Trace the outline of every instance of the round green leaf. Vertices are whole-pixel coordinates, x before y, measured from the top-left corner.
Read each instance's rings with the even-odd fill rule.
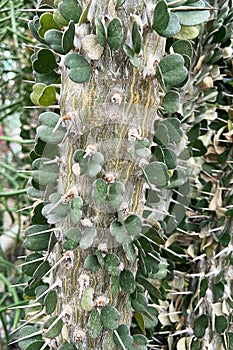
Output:
[[[129,270],[128,269],[124,269],[120,274],[120,280],[119,278],[121,288],[123,291],[130,294],[134,292],[135,286],[135,281],[133,273]]]
[[[181,25],[190,26],[198,25],[203,23],[207,21],[210,15],[209,11],[205,9],[205,5],[204,1],[200,0],[198,1],[193,2],[195,3],[189,3],[190,11],[189,10],[181,11],[176,11],[176,13],[179,19],[179,21]],[[203,8],[203,10],[195,10],[194,7]]]
[[[109,306],[104,306],[101,311],[101,315],[100,316],[102,324],[106,330],[115,330],[117,327],[117,322],[119,317],[119,313],[117,309],[115,307]]]
[[[144,335],[140,334],[135,334],[133,337],[134,342],[139,345],[147,345],[148,342],[146,337]]]
[[[93,300],[94,292],[94,288],[90,287],[87,287],[83,292],[81,300],[81,308],[85,311],[91,311],[93,309],[94,305]]]
[[[51,72],[56,68],[57,64],[56,59],[52,51],[51,51],[47,49],[44,48],[40,49],[35,60],[33,60],[33,65],[32,63],[33,70],[41,74],[46,74]],[[46,61],[46,65],[45,63]]]
[[[205,335],[205,331],[208,326],[209,320],[207,316],[206,315],[202,315],[195,319],[194,324],[194,334],[197,338],[201,338]]]
[[[47,230],[51,227],[50,226],[46,224],[44,225],[32,225],[28,227],[25,231],[25,235],[26,237],[32,234],[39,233],[41,232],[44,233],[46,232],[42,232]]]
[[[44,302],[46,310],[46,314],[49,315],[50,315],[55,311],[57,303],[57,295],[55,291],[49,291],[45,297]]]
[[[121,203],[123,199],[123,198],[122,194],[125,192],[125,188],[124,184],[119,181],[116,181],[110,185],[109,193],[108,198],[109,203],[115,208],[117,208]]]
[[[126,255],[127,260],[131,263],[134,263],[137,257],[136,250],[133,244],[131,242],[129,243],[124,243],[123,248],[124,251]]]
[[[137,156],[141,157],[142,158],[146,158],[151,155],[151,152],[149,148],[148,148],[150,144],[149,140],[146,138],[142,139],[144,140],[139,140],[135,142],[134,148]]]
[[[90,334],[92,338],[97,338],[100,334],[102,330],[102,324],[100,318],[100,316],[98,310],[97,311],[96,309],[91,311],[88,321],[88,326]]]
[[[96,232],[94,227],[88,227],[90,228],[86,228],[80,240],[79,245],[81,249],[86,249],[90,247],[93,244],[95,236],[96,236]]]
[[[160,36],[167,27],[169,22],[169,14],[167,4],[164,0],[160,0],[155,7],[154,12],[152,29],[153,28]]]
[[[131,298],[131,304],[135,312],[142,313],[146,308],[148,303],[147,299],[143,293],[136,292],[134,297],[134,294]]]
[[[62,36],[62,48],[66,54],[68,52],[74,47],[73,41],[74,41],[75,30],[75,26],[73,21],[70,21],[69,24],[68,28],[65,30]]]
[[[38,340],[34,341],[28,345],[25,349],[26,350],[40,350],[45,343],[43,340]],[[47,350],[50,348],[47,346],[43,349]]]
[[[105,47],[106,45],[106,33],[105,28],[101,20],[99,19],[96,20],[96,25],[97,37],[99,42],[102,47]]]
[[[102,179],[99,178],[94,182],[93,187],[92,195],[94,202],[98,205],[100,205],[104,203],[106,199],[107,195],[107,186],[106,182]]]
[[[66,217],[68,213],[69,209],[69,208],[68,204],[60,204],[55,207],[53,203],[52,203],[45,205],[43,209],[42,208],[42,213],[46,218],[48,223],[50,224],[54,224],[62,222]],[[54,210],[53,208],[54,206]]]
[[[173,43],[172,48],[174,51],[174,52],[182,55],[186,55],[191,58],[192,58],[193,52],[192,45],[189,40],[178,40]]]
[[[31,99],[33,103],[38,105],[46,107],[47,106],[53,105],[56,99],[56,88],[55,90],[54,86],[47,86],[44,84],[40,83],[36,83],[33,87],[33,91],[30,96]]]
[[[50,232],[45,232],[47,233],[43,233],[35,235],[28,235],[24,242],[24,247],[32,251],[39,251],[46,250],[48,247],[50,240],[51,233],[54,236],[51,236],[55,238],[54,234]],[[54,241],[54,240],[55,239],[51,240]]]
[[[157,145],[167,145],[169,142],[168,128],[166,126],[163,122],[159,122],[155,124],[156,126],[155,138],[155,142],[159,144]],[[162,160],[163,156],[163,154],[159,154],[158,158],[156,152],[156,158]],[[160,151],[159,153],[161,153]]]
[[[179,33],[181,29],[180,23],[179,22],[178,17],[175,13],[171,12],[170,11],[169,18],[169,22],[167,27],[161,34],[161,36],[166,37],[172,37]]]
[[[50,112],[45,112],[40,114],[39,119],[40,124],[46,125],[47,126],[51,128],[53,128],[55,127],[57,123],[60,118],[60,115],[56,113]]]
[[[83,205],[83,201],[81,197],[79,196],[77,196],[72,199],[71,204],[70,215],[71,221],[73,224],[77,224],[81,219],[82,215],[82,211],[81,209]]]
[[[54,21],[53,14],[48,12],[44,12],[40,17],[40,26],[38,32],[38,33],[43,40],[46,31],[51,29],[55,29],[59,30],[61,27],[58,23]]]
[[[64,51],[62,45],[62,41],[63,33],[59,30],[54,29],[50,29],[45,32],[44,38],[46,43],[56,52],[62,54],[64,54]]]
[[[183,26],[182,24],[181,29],[175,36],[176,39],[187,40],[191,40],[195,39],[199,35],[201,27],[200,25],[194,26]]]
[[[94,271],[94,272],[99,270],[100,266],[101,267],[99,263],[96,255],[95,254],[91,254],[87,256],[84,262],[84,268],[87,270]]]
[[[127,231],[130,235],[137,236],[141,234],[142,230],[142,221],[140,217],[134,214],[132,215],[130,215],[125,219],[124,224]]]
[[[53,144],[55,145],[60,143],[63,139],[66,133],[66,128],[60,125],[54,133],[53,130],[54,128],[47,127],[46,125],[40,125],[36,130],[37,137],[41,139],[44,142],[49,144]]]
[[[165,125],[167,129],[169,140],[170,143],[175,142],[176,142],[180,141],[181,137],[182,137],[183,133],[180,127],[181,124],[178,118],[176,118],[170,117],[172,118],[167,118],[161,122]]]
[[[78,53],[72,52],[67,55],[64,62],[66,66],[70,69],[69,74],[70,79],[75,82],[78,83],[83,83],[89,80],[90,79],[91,71],[90,65],[84,57]]]
[[[80,231],[78,228],[74,228],[72,227],[66,231],[65,234],[65,239],[66,239],[63,244],[63,248],[66,250],[72,250],[77,248],[79,244],[80,240],[82,236]]]
[[[105,264],[104,266],[109,275],[116,276],[118,276],[120,272],[119,270],[119,266],[120,262],[118,256],[114,254],[107,254],[104,259]]]
[[[25,350],[29,344],[30,344],[37,340],[42,340],[42,338],[41,334],[32,336],[34,335],[32,334],[35,333],[39,330],[37,326],[36,326],[29,325],[25,326],[20,329],[18,339],[32,335],[31,337],[23,340],[19,341],[19,345],[22,350]]]
[[[60,28],[68,25],[68,21],[62,16],[58,9],[56,9],[53,13],[53,17],[54,21],[58,24]]]
[[[215,316],[215,328],[217,333],[222,334],[228,327],[228,321],[226,317],[222,315],[218,316]]]
[[[139,54],[140,53],[142,40],[141,35],[139,31],[137,22],[136,21],[133,23],[132,32],[132,38],[134,50],[136,54]]]
[[[68,229],[65,233],[65,238],[73,241],[79,243],[79,242],[81,238],[81,233],[79,229],[77,228],[72,228]]]
[[[123,244],[129,243],[131,240],[127,233],[125,226],[123,225],[118,221],[115,221],[111,223],[110,228],[110,232],[115,238],[118,243]]]
[[[107,28],[107,39],[109,47],[113,50],[118,50],[120,47],[123,41],[124,37],[123,29],[121,21],[117,18],[115,18],[111,20]]]
[[[167,170],[168,170],[166,165],[164,163],[160,162],[151,162],[153,163],[149,163],[144,169],[148,182],[153,185],[160,188],[166,187],[169,177]]]
[[[162,59],[159,63],[160,68],[163,76],[164,82],[167,85],[173,86],[177,85],[181,83],[186,79],[188,72],[186,68],[184,66],[184,60],[182,56],[178,54],[170,54]]]
[[[99,152],[95,152],[90,158],[87,168],[87,175],[91,177],[96,177],[100,172],[102,168],[101,164],[102,165],[104,161],[104,156]]]
[[[38,267],[40,265],[43,258],[43,255],[42,255],[38,253],[31,253],[27,255],[25,259],[25,263],[28,263],[28,264],[22,266],[22,272],[29,276],[33,276],[33,274]],[[39,261],[34,261],[37,260],[40,259]],[[32,262],[30,263],[28,262]]]
[[[56,322],[57,316],[55,316],[50,318],[45,322],[44,327],[45,331],[47,329],[54,323],[54,324],[51,329],[47,331],[44,335],[47,338],[54,338],[58,336],[61,332],[63,326],[63,322],[62,319],[60,319],[57,321]]]
[[[164,146],[165,147],[162,147],[164,155],[164,160],[166,165],[169,170],[171,169],[175,169],[177,166],[177,156],[174,150]]]
[[[220,282],[213,285],[213,293],[216,298],[219,299],[223,297],[224,291],[225,287],[224,289],[224,283],[222,282]]]
[[[124,349],[122,346],[122,344],[124,345],[125,349],[128,349],[133,343],[133,338],[130,334],[129,328],[126,325],[122,324],[114,331],[113,338],[114,343],[116,344],[119,349]]]
[[[38,32],[40,25],[39,16],[35,15],[32,21],[31,19],[28,23],[29,30],[31,31],[35,39],[38,40],[38,41],[43,43],[44,41],[40,36],[38,33]]]
[[[44,192],[43,190],[39,190],[31,186],[27,188],[27,194],[33,198],[35,198],[39,199],[43,197],[44,196]]]
[[[55,183],[58,177],[59,173],[59,168],[58,164],[54,163],[55,164],[42,165],[39,170],[35,170],[32,172],[32,176],[33,180],[34,180],[41,185],[46,185],[50,183]]]
[[[180,96],[178,92],[174,91],[168,91],[165,95],[163,99],[163,106],[167,112],[172,113],[176,113],[179,108],[179,98]]]
[[[82,9],[77,0],[65,0],[60,2],[58,8],[61,14],[68,22],[71,20],[72,20],[76,23],[78,23],[81,15],[82,13]]]

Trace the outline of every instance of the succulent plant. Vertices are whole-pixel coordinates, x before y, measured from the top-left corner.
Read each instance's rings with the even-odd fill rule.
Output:
[[[230,275],[232,268],[232,189],[232,111],[228,93],[224,92],[224,79],[228,79],[228,90],[232,91],[232,76],[230,72],[230,59],[223,54],[231,43],[232,11],[228,3],[221,1],[214,21],[211,16],[213,9],[209,3],[202,1],[157,1],[152,7],[148,1],[134,1],[134,9],[127,1],[103,2],[84,4],[75,0],[54,1],[52,14],[40,12],[28,24],[39,43],[32,58],[32,64],[36,79],[46,79],[33,85],[32,99],[34,103],[47,107],[54,103],[54,96],[59,100],[60,110],[44,111],[40,116],[28,193],[41,200],[34,212],[31,225],[26,230],[25,248],[30,250],[23,269],[30,279],[24,293],[26,298],[39,302],[43,311],[42,327],[26,325],[20,329],[19,344],[23,350],[52,348],[65,349],[146,349],[148,344],[156,341],[154,348],[202,349],[209,343],[214,348],[226,348],[233,342],[233,332],[231,328],[232,306]],[[47,75],[61,73],[61,88],[44,82],[54,78]],[[90,52],[97,49],[97,59],[90,58]],[[206,87],[207,77],[212,79],[212,85]],[[88,35],[93,35],[90,48]],[[42,1],[51,8],[51,1]],[[43,142],[43,151],[37,154]]]

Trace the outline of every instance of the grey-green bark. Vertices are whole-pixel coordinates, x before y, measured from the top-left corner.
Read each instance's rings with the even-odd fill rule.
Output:
[[[78,248],[74,253],[73,261],[67,270],[62,263],[56,271],[54,279],[61,279],[61,286],[59,303],[59,311],[63,310],[65,305],[70,305],[72,309],[72,314],[68,320],[68,338],[77,344],[82,343],[84,349],[116,349],[112,341],[112,332],[103,330],[96,339],[92,337],[88,328],[88,321],[90,313],[82,309],[81,300],[85,287],[80,285],[80,281],[84,275],[90,279],[88,288],[93,288],[93,306],[101,296],[108,305],[114,306],[120,313],[119,324],[131,325],[132,313],[128,295],[120,290],[104,267],[95,272],[87,271],[84,266],[85,259],[90,253],[94,255],[97,249],[103,257],[107,253],[112,253],[117,255],[121,263],[121,269],[128,268],[135,274],[137,269],[137,262],[136,255],[128,261],[123,248],[112,237],[109,229],[110,225],[115,219],[119,209],[113,208],[107,204],[99,206],[94,203],[91,195],[94,179],[84,175],[78,175],[74,168],[71,156],[76,149],[85,149],[92,144],[104,155],[104,163],[101,177],[113,175],[116,180],[122,182],[125,186],[126,190],[123,196],[121,211],[126,218],[128,212],[142,216],[145,200],[144,181],[139,161],[133,158],[130,141],[130,134],[135,128],[137,133],[151,140],[153,129],[153,123],[157,116],[157,110],[159,102],[159,85],[154,76],[156,62],[160,60],[164,54],[165,40],[149,29],[145,29],[143,48],[140,59],[143,63],[140,69],[134,68],[128,60],[122,48],[113,53],[108,47],[99,60],[95,62],[90,82],[81,85],[70,81],[65,66],[61,66],[62,73],[61,110],[61,115],[69,114],[72,118],[67,123],[68,133],[67,137],[60,147],[62,163],[59,184],[59,193],[66,195],[70,192],[77,191],[81,196],[84,202],[83,219],[89,220],[88,224],[96,229],[97,235],[91,247],[84,251]],[[112,3],[108,1],[99,1],[93,6],[92,15],[89,19],[90,23],[84,25],[79,40],[83,39],[85,35],[94,31],[96,18],[108,20],[117,15],[122,21],[124,30],[124,36],[129,38],[132,25],[132,16],[144,14],[144,28],[149,28],[152,15],[148,5],[139,1],[128,2],[124,9],[112,13]],[[58,226],[60,233],[59,239],[64,240],[64,234],[70,226],[69,219]],[[78,342],[76,333],[81,332],[83,338]],[[57,254],[56,260],[61,256]]]

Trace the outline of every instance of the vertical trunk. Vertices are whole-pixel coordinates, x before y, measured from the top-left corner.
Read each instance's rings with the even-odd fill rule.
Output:
[[[156,35],[154,31],[149,30],[149,18],[153,18],[146,1],[127,1],[126,5],[118,10],[114,9],[113,2],[103,0],[93,2],[87,24],[83,24],[76,35],[79,43],[86,35],[94,32],[96,18],[100,18],[106,22],[117,16],[122,21],[125,39],[130,37],[132,15],[143,16],[143,50],[139,59],[143,62],[140,68],[134,68],[125,55],[122,48],[114,52],[106,47],[101,58],[93,63],[91,80],[84,84],[76,84],[69,79],[67,69],[61,64],[62,78],[62,89],[60,103],[61,115],[71,115],[71,120],[67,122],[68,134],[65,140],[60,146],[60,152],[62,159],[62,163],[58,188],[58,192],[67,196],[75,191],[81,196],[84,204],[81,225],[79,224],[82,235],[87,225],[95,229],[95,237],[92,244],[86,249],[78,248],[72,252],[71,264],[61,263],[54,273],[54,280],[60,279],[61,283],[59,298],[58,314],[68,306],[72,307],[67,321],[67,334],[59,339],[61,344],[66,339],[83,349],[97,349],[110,350],[116,348],[112,340],[112,332],[104,329],[95,338],[91,333],[88,327],[90,311],[96,308],[101,312],[101,305],[109,305],[115,307],[120,314],[118,324],[125,324],[130,326],[132,316],[128,294],[120,290],[114,277],[103,265],[96,271],[90,271],[84,265],[85,259],[92,254],[97,254],[102,260],[108,253],[115,254],[120,260],[117,270],[130,269],[135,275],[137,263],[136,254],[130,256],[125,253],[124,244],[120,244],[111,236],[110,226],[120,214],[123,218],[130,214],[136,214],[141,217],[144,204],[144,182],[141,169],[141,163],[133,156],[132,141],[135,132],[143,138],[151,139],[153,126],[159,101],[159,89],[157,81],[154,77],[154,65],[160,60],[164,53],[164,39]],[[92,192],[95,179],[85,174],[80,175],[73,161],[73,154],[77,149],[87,150],[90,146],[94,146],[96,150],[102,153],[104,160],[99,178],[105,179],[108,187],[111,182],[119,181],[126,187],[120,206],[115,208],[105,203],[97,206],[93,200]],[[58,225],[60,243],[57,247],[55,262],[62,257],[62,244],[65,234],[70,227],[75,227],[68,218],[62,224]],[[88,306],[83,307],[82,301],[85,291],[89,290],[91,295]]]

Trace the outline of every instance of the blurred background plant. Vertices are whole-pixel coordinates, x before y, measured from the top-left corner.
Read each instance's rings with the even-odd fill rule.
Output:
[[[24,282],[21,270],[17,266],[21,260],[17,258],[23,253],[21,233],[29,214],[30,208],[21,210],[31,205],[25,189],[30,173],[27,173],[29,161],[30,144],[33,143],[34,133],[33,122],[35,113],[35,109],[28,108],[31,104],[29,97],[30,84],[24,82],[31,79],[31,71],[29,59],[31,51],[30,47],[32,43],[27,23],[28,12],[25,16],[25,9],[33,8],[34,2],[29,0],[2,0],[0,4],[0,74],[1,78],[0,85],[0,205],[0,349],[14,349],[7,345],[9,341],[9,331],[16,326],[21,316],[20,309],[6,310],[11,306],[19,306],[23,287],[19,285]]]

